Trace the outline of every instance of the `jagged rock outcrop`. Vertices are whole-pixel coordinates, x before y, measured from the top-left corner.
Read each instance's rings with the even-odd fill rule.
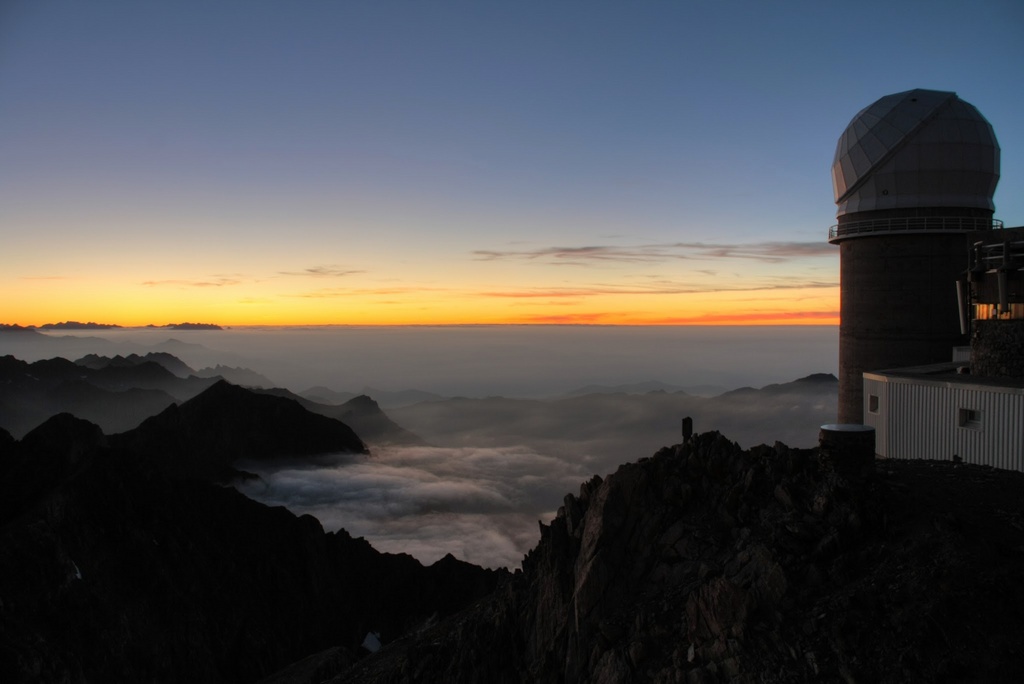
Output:
[[[583,485],[578,495],[568,495],[556,518],[542,527],[540,544],[523,560],[523,569],[493,597],[425,632],[405,638],[334,678],[332,682],[687,682],[800,682],[1015,681],[1024,665],[1024,589],[1017,579],[1024,570],[1024,475],[948,463],[887,462],[868,481],[848,482],[819,461],[817,450],[792,450],[780,444],[744,451],[717,433],[707,433]]]
[[[253,682],[313,653],[332,648],[336,662],[356,662],[364,636],[372,630],[388,641],[491,592],[501,574],[447,558],[426,568],[410,556],[383,554],[345,532],[326,533],[314,518],[259,504],[230,489],[191,479],[170,478],[133,452],[112,447],[96,426],[66,414],[51,419],[18,442],[0,431],[0,656],[0,681],[7,683],[167,681]]]

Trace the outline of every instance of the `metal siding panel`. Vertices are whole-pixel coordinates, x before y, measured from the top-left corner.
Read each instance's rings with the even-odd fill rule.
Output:
[[[1018,391],[977,386],[963,387],[926,380],[918,381],[881,375],[877,380],[865,379],[865,393],[876,393],[879,397],[879,414],[874,416],[879,456],[901,459],[949,459],[956,453],[966,462],[1024,471],[1024,395]],[[959,426],[959,411],[962,407],[982,412],[980,430]]]
[[[956,449],[966,462],[992,466],[1005,469],[1024,470],[1024,458],[1022,454],[1021,427],[1024,423],[1024,404],[1020,395],[971,389],[962,389],[953,393],[953,404],[956,411],[963,408],[981,411],[982,426],[980,430],[956,427]]]

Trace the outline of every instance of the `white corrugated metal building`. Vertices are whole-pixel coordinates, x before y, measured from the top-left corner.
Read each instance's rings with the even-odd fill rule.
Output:
[[[864,373],[864,423],[876,429],[876,455],[884,458],[949,460],[956,456],[965,462],[1024,471],[1024,380],[981,378],[958,373],[959,362],[927,366]]]

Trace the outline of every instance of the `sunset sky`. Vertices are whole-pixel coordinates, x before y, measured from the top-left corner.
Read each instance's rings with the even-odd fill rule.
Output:
[[[136,325],[199,321],[225,325],[289,324],[601,323],[618,324],[838,323],[838,249],[825,240],[835,215],[829,171],[837,139],[855,113],[883,95],[919,87],[955,91],[991,121],[1002,148],[1002,177],[995,197],[996,215],[1010,225],[1024,225],[1024,2],[919,2],[449,1],[145,1],[2,0],[0,9],[0,322],[33,325],[70,320]]]

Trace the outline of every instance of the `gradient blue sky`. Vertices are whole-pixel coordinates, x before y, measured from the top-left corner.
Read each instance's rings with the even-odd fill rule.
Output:
[[[221,323],[714,322],[834,322],[838,305],[838,257],[824,239],[835,214],[829,170],[837,138],[855,113],[881,96],[918,87],[955,91],[991,121],[1003,150],[996,218],[1024,225],[1024,2],[943,2],[265,2],[3,0],[0,14],[0,322],[35,324],[71,319],[137,324],[203,319]]]

